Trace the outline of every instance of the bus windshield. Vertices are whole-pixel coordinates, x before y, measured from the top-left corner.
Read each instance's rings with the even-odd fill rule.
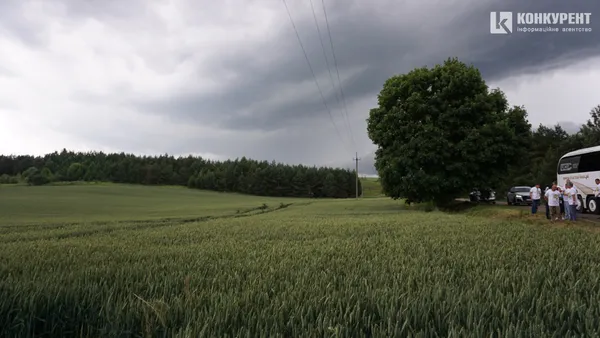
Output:
[[[575,173],[579,172],[579,165],[581,157],[582,156],[573,156],[569,157],[566,157],[562,159],[559,163],[558,170],[558,174],[562,174]]]

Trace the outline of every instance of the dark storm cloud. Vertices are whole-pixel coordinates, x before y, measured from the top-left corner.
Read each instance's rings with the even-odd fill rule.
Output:
[[[327,116],[323,102],[294,33],[288,23],[279,37],[262,45],[256,45],[227,57],[222,57],[214,66],[239,74],[239,80],[228,86],[227,90],[217,95],[213,94],[194,93],[159,101],[152,100],[140,103],[145,111],[172,114],[184,119],[205,121],[209,116],[213,123],[229,128],[238,129],[257,129],[271,130],[287,126],[299,119],[305,119],[317,116]],[[358,18],[353,15],[342,17],[338,27],[332,27],[332,34],[340,35],[334,39],[336,55],[340,72],[356,70],[361,72],[349,82],[350,86],[344,88],[344,93],[348,101],[365,93],[364,88],[371,88],[381,76],[374,78],[373,71],[383,75],[374,65],[386,62],[386,58],[365,50],[385,50],[389,53],[398,54],[418,43],[417,37],[396,32],[393,24],[385,21],[365,21],[359,26],[352,22]],[[298,29],[313,69],[319,78],[319,85],[331,110],[339,109],[331,84],[319,39],[312,18],[297,23]],[[276,106],[267,105],[258,109],[245,112],[250,106],[263,101],[267,102],[282,95],[281,89],[285,86],[298,84],[304,82],[313,92],[311,96],[295,98],[291,95],[283,102]],[[338,82],[330,51],[329,53],[330,63],[333,79]],[[382,31],[395,32],[394,34],[378,34]],[[330,48],[328,40],[324,40],[325,48]],[[279,51],[270,54],[262,51]],[[324,24],[321,33],[326,34]],[[337,110],[331,114],[340,114]]]
[[[465,16],[464,20],[470,19],[469,23],[463,25],[463,32],[469,37],[468,49],[459,56],[466,60],[474,63],[488,80],[494,80],[508,77],[520,73],[535,73],[556,68],[560,68],[580,60],[600,54],[600,2],[594,1],[574,1],[568,2],[557,0],[550,0],[531,2],[509,0],[507,1],[496,1]],[[544,33],[540,32],[526,33],[513,31],[511,35],[489,35],[490,16],[489,11],[509,11],[525,13],[536,12],[585,12],[592,13],[590,25],[593,29],[593,32],[571,33]],[[515,26],[517,19],[514,15],[513,19]],[[529,27],[545,27],[546,25],[533,26]]]
[[[293,162],[298,161],[323,162],[323,157],[333,154],[340,148],[326,112],[281,1],[269,2],[257,1],[255,6],[270,6],[277,10],[281,20],[260,40],[230,45],[218,50],[207,50],[205,45],[172,46],[182,41],[171,35],[149,5],[162,1],[131,0],[48,0],[41,3],[59,6],[48,15],[66,25],[93,18],[103,23],[131,45],[134,53],[144,60],[144,65],[161,74],[173,73],[176,64],[202,57],[190,73],[200,80],[166,86],[164,96],[153,96],[132,86],[106,88],[101,95],[82,88],[73,93],[73,101],[100,106],[126,105],[138,112],[165,116],[176,122],[237,130],[286,131],[257,141],[243,135],[220,140],[198,137],[189,139],[185,137],[166,144],[146,132],[117,142],[112,135],[90,136],[106,144],[128,144],[133,148],[149,147],[175,153],[203,151],[231,156],[244,156]],[[434,1],[348,0],[325,0],[339,68],[349,112],[353,117],[353,131],[364,136],[369,104],[373,104],[386,79],[414,68],[443,62],[447,57],[457,57],[478,67],[488,81],[496,81],[514,74],[537,73],[563,66],[600,53],[600,2],[579,0],[568,1],[546,0],[537,2],[512,0],[456,0],[453,8],[448,8],[453,1],[441,1],[434,7]],[[514,33],[510,35],[490,35],[490,11],[537,12],[592,12],[593,33]],[[312,13],[300,13],[297,2],[287,1],[308,55],[338,126],[343,127],[338,104],[330,83]],[[24,0],[0,0],[0,34],[8,34],[30,44],[43,47],[45,30],[27,18]],[[180,21],[190,24],[209,22],[229,27],[220,15],[236,8],[229,2],[189,1],[184,13],[197,16]],[[320,0],[314,1],[333,77],[337,81]],[[207,93],[194,84],[206,77],[222,83],[233,73],[236,77],[216,92]],[[373,155],[364,154],[360,173],[372,174]],[[181,84],[186,92],[166,92],[171,88]],[[139,43],[143,36],[149,36],[152,43]],[[240,9],[239,20],[246,19]],[[217,9],[222,4],[226,10]]]
[[[472,1],[473,7],[463,4],[454,11],[443,9],[433,13],[429,2],[423,2],[428,9],[421,12],[406,11],[402,4],[394,1],[381,0],[368,2],[326,1],[339,69],[343,78],[355,71],[355,75],[342,84],[348,104],[365,96],[374,98],[386,79],[393,75],[406,72],[413,68],[442,62],[446,58],[455,56],[478,67],[488,81],[504,78],[517,73],[538,72],[583,58],[598,54],[600,43],[600,28],[594,15],[600,15],[600,2],[547,0],[543,2],[524,2],[516,0]],[[135,108],[149,113],[168,115],[171,119],[195,123],[209,123],[223,128],[273,130],[287,127],[299,121],[317,117],[329,118],[289,21],[285,21],[274,38],[253,45],[241,47],[232,46],[232,51],[225,51],[211,62],[210,67],[217,74],[225,72],[238,74],[238,79],[218,94],[192,90],[185,94],[175,94],[167,99],[144,98],[130,103]],[[592,12],[593,33],[514,33],[510,35],[490,35],[489,30],[489,11],[538,12]],[[49,4],[61,4],[66,18],[78,20],[92,18],[106,22],[116,22],[138,28],[162,30],[155,15],[148,10],[148,4],[157,2],[105,0],[48,0]],[[332,91],[319,39],[312,15],[302,15],[290,6],[299,33],[332,114],[339,114],[336,92]],[[23,2],[12,0],[0,1],[0,25],[28,43],[39,43],[43,37],[34,24],[25,19]],[[331,55],[327,32],[319,0],[313,0],[317,13],[334,80],[338,80]],[[282,87],[303,83],[314,91],[308,97],[282,93]],[[208,2],[193,4],[189,9],[204,19],[211,10]],[[140,55],[155,69],[165,71],[154,53],[147,51],[147,55]],[[192,49],[173,58],[183,60],[198,50]],[[284,6],[280,4],[281,16],[287,20]]]
[[[371,95],[374,99],[386,79],[395,74],[406,72],[413,68],[442,62],[449,57],[457,57],[478,67],[487,80],[498,80],[517,73],[536,73],[568,64],[599,53],[600,41],[600,28],[594,15],[600,15],[600,2],[564,1],[552,0],[534,3],[509,0],[480,3],[459,13],[422,13],[421,27],[406,23],[416,22],[404,14],[400,5],[390,7],[388,16],[374,16],[375,10],[365,13],[365,8],[377,9],[378,1],[372,1],[370,7],[342,7],[339,2],[328,11],[338,64],[342,77],[353,69],[359,73],[342,85],[349,104],[355,99]],[[266,101],[282,95],[281,88],[287,85],[314,81],[288,21],[288,26],[281,29],[279,37],[255,46],[240,50],[215,62],[215,68],[236,72],[240,79],[218,95],[199,92],[171,97],[167,100],[147,100],[135,103],[144,111],[161,114],[168,114],[173,118],[188,121],[207,121],[220,127],[235,129],[251,129],[272,130],[287,127],[299,120],[328,116],[313,82],[314,92],[310,97],[295,97],[291,95],[276,105],[250,107],[260,101]],[[489,29],[490,11],[537,12],[592,12],[593,33],[514,33],[510,35],[491,35]],[[319,40],[312,16],[294,19],[322,89],[331,88]],[[328,92],[326,99],[330,109],[338,109],[334,92]],[[438,26],[430,17],[446,17],[446,24]],[[324,21],[320,17],[325,46],[329,48]],[[282,5],[282,16],[287,16]]]

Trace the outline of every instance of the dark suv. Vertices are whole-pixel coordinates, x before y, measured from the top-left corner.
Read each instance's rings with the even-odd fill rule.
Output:
[[[531,187],[527,186],[516,186],[511,188],[507,194],[507,205],[521,205],[523,204],[530,205],[532,204],[530,197],[530,191]]]

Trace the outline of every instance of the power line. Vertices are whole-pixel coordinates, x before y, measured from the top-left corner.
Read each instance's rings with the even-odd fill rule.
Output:
[[[323,54],[330,79],[332,87],[334,91],[336,100],[340,108],[341,114],[346,123],[348,130],[350,130],[348,119],[345,117],[344,112],[340,98],[338,93],[335,87],[335,83],[331,71],[331,69],[327,55],[324,45],[322,36],[318,22],[314,6],[312,0],[310,0],[310,3],[315,25],[316,26],[322,48]],[[352,135],[350,132],[350,137],[352,141],[354,148],[357,148],[352,137]]]
[[[324,0],[321,0],[326,22],[327,29],[332,50],[332,54],[339,84],[343,105],[349,129],[353,144],[356,144],[354,140],[350,122],[349,121],[348,113],[347,108],[345,97],[343,90],[338,67],[332,38],[325,5]]]
[[[343,139],[333,119],[332,113],[327,104],[324,96],[315,74],[304,47],[288,7],[286,0],[282,0],[284,4],[289,18],[296,35],[299,43],[304,55],[306,61],[309,67],[316,84],[318,90],[322,99],[323,103],[327,110],[330,117],[331,121],[342,144],[346,147],[346,144]]]

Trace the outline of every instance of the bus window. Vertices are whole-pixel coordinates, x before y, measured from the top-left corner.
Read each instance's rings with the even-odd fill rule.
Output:
[[[600,152],[591,152],[593,153],[582,154],[579,163],[579,172],[583,172],[600,171]]]
[[[559,164],[558,169],[558,174],[563,174],[576,173],[582,171],[582,169],[580,165],[580,156],[575,156],[571,157],[567,157],[562,159]]]

